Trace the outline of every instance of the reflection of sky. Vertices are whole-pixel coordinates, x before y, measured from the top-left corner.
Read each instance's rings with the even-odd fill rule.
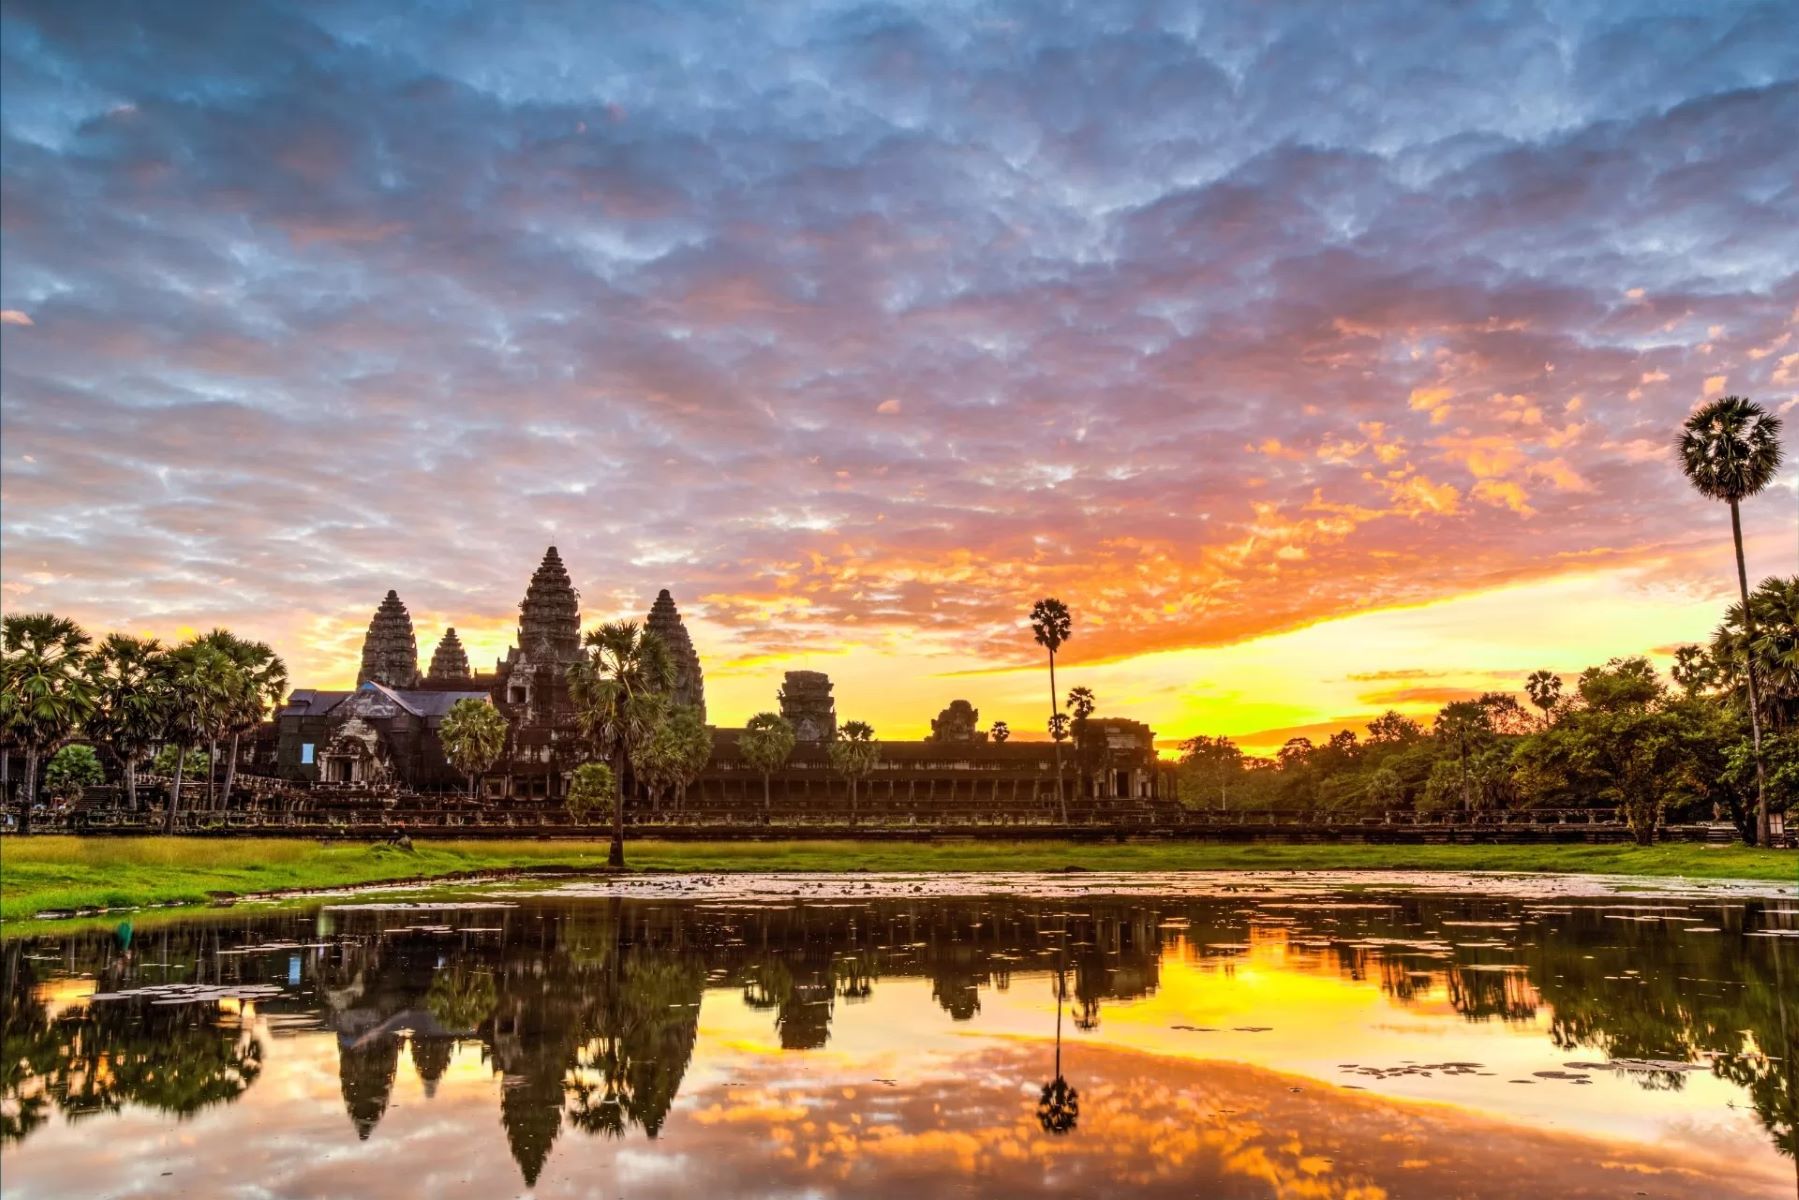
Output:
[[[1404,709],[1706,635],[1730,586],[1723,514],[1681,484],[1668,433],[1701,397],[1741,391],[1797,414],[1799,33],[1779,0],[1172,6],[826,2],[787,6],[645,3],[598,22],[581,6],[343,0],[198,5],[9,0],[0,47],[5,236],[0,248],[4,605],[166,635],[223,624],[275,643],[302,684],[353,679],[362,630],[389,586],[411,605],[426,650],[453,623],[479,664],[504,650],[525,582],[545,544],[559,542],[591,619],[641,613],[665,585],[688,612],[721,723],[768,708],[783,667],[831,669],[843,711],[912,737],[957,693],[1025,733],[1042,691],[1021,616],[1038,595],[1060,595],[1077,614],[1067,662],[1108,706],[1145,716],[1165,735],[1268,732]],[[1794,469],[1745,513],[1752,577],[1791,567]],[[1000,663],[1032,673],[943,677]]]
[[[1602,1071],[1591,1085],[1504,1082],[1593,1054],[1554,1050],[1540,1020],[1468,1022],[1436,1002],[1398,1006],[1373,983],[1315,970],[1275,932],[1229,963],[1178,946],[1162,959],[1158,991],[1139,1001],[1105,1000],[1097,1030],[1080,1032],[1064,1017],[1064,1072],[1083,1097],[1080,1127],[1066,1139],[1049,1140],[1034,1124],[1036,1089],[1051,1073],[1054,1002],[1048,974],[1019,970],[1005,990],[983,986],[975,1019],[951,1022],[922,977],[881,978],[866,1002],[837,1001],[825,1050],[781,1053],[771,1012],[748,1009],[736,988],[706,992],[693,1059],[661,1138],[606,1141],[563,1127],[536,1188],[537,1195],[726,1196],[753,1186],[761,1194],[918,1197],[969,1190],[1092,1194],[1123,1182],[1147,1194],[1189,1195],[1194,1184],[1303,1186],[1316,1196],[1467,1193],[1503,1180],[1501,1194],[1695,1194],[1748,1196],[1790,1187],[1792,1164],[1776,1156],[1764,1131],[1727,1086],[1695,1072],[1681,1093],[1653,1092]],[[407,1055],[401,1055],[389,1106],[367,1142],[359,1141],[343,1107],[334,1034],[273,1035],[264,1027],[268,1069],[238,1102],[174,1123],[137,1111],[70,1124],[60,1118],[5,1154],[7,1197],[146,1195],[364,1196],[517,1194],[521,1186],[500,1121],[500,1082],[475,1043],[463,1044],[428,1099]],[[1394,1067],[1405,1060],[1480,1062],[1496,1076],[1375,1079],[1338,1073],[1341,1061]],[[57,1003],[80,1003],[84,987],[52,984]],[[1172,1030],[1173,1024],[1223,1026],[1217,1034]]]

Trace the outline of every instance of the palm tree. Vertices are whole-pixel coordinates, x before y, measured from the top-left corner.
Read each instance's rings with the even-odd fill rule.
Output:
[[[1685,421],[1678,447],[1684,474],[1701,496],[1729,503],[1746,642],[1752,645],[1756,639],[1753,609],[1750,604],[1740,516],[1740,502],[1761,492],[1771,482],[1781,462],[1780,419],[1746,397],[1726,396],[1702,406]],[[1744,664],[1757,782],[1757,845],[1770,845],[1769,814],[1761,740],[1761,723],[1756,656],[1748,655]]]
[[[661,637],[633,622],[612,622],[586,634],[582,656],[568,671],[570,694],[579,724],[600,755],[610,759],[615,777],[622,781],[627,758],[646,743],[665,712],[664,697],[675,687],[675,662]],[[624,867],[624,809],[628,792],[622,785],[614,812],[613,832],[608,862],[614,868]]]
[[[1755,665],[1763,721],[1775,731],[1786,730],[1799,722],[1799,576],[1789,578],[1771,577],[1764,580],[1751,595],[1749,605],[1755,636],[1752,642],[1746,634],[1743,606],[1732,604],[1713,638],[1710,658],[1733,675],[1752,659]],[[1688,648],[1697,654],[1704,655],[1697,646]]]
[[[1050,688],[1052,703],[1052,722],[1060,713],[1055,677],[1055,657],[1061,646],[1071,637],[1072,619],[1067,607],[1056,598],[1044,598],[1036,602],[1031,611],[1030,620],[1035,640],[1047,649],[1049,662]],[[1067,803],[1063,783],[1060,739],[1055,744],[1056,789],[1063,825],[1068,821]]]
[[[1532,704],[1543,712],[1542,722],[1544,729],[1549,726],[1551,713],[1561,699],[1562,683],[1560,676],[1547,670],[1539,669],[1528,676],[1525,685],[1526,692]]]
[[[1070,691],[1067,697],[1067,704],[1072,714],[1070,728],[1077,764],[1077,771],[1083,796],[1091,798],[1093,791],[1088,762],[1086,733],[1089,720],[1096,709],[1096,699],[1091,689],[1084,686],[1077,686]]]
[[[467,778],[470,798],[474,797],[477,777],[490,770],[502,752],[509,729],[505,718],[487,699],[463,698],[452,705],[439,725],[438,736],[448,762]]]
[[[240,684],[236,663],[214,643],[198,637],[171,651],[167,657],[168,704],[164,711],[163,740],[177,747],[176,771],[165,813],[165,832],[173,833],[176,829],[188,752],[206,742],[215,748]]]
[[[116,633],[108,635],[89,658],[89,674],[95,696],[95,708],[87,724],[88,734],[108,747],[121,766],[128,803],[132,810],[137,809],[136,772],[139,763],[153,747],[166,720],[167,692],[161,677],[164,670],[162,647],[157,640]]]
[[[1477,701],[1456,701],[1445,706],[1438,714],[1435,721],[1435,731],[1438,738],[1453,748],[1456,756],[1461,806],[1463,813],[1471,812],[1473,808],[1469,767],[1472,749],[1491,731],[1485,711]]]
[[[241,734],[253,731],[262,724],[271,709],[280,703],[286,693],[288,678],[284,662],[267,644],[240,638],[226,630],[215,629],[205,637],[230,659],[236,669],[230,700],[223,713],[224,726],[231,738],[222,794],[217,808],[228,808],[235,777]]]
[[[879,759],[879,743],[874,740],[874,729],[870,724],[860,721],[848,721],[839,727],[828,749],[828,754],[833,767],[848,779],[851,786],[851,825],[856,821],[860,779],[871,773]]]
[[[784,718],[775,713],[763,712],[751,717],[739,742],[739,752],[746,763],[761,774],[764,782],[764,823],[768,821],[771,807],[770,784],[772,773],[785,764],[795,745],[796,737],[792,725]]]
[[[10,739],[25,748],[26,775],[19,831],[28,834],[32,807],[36,798],[39,762],[81,726],[94,710],[93,687],[85,666],[90,637],[72,621],[47,613],[10,616],[0,622],[0,722]]]
[[[990,734],[994,742],[1003,744],[1009,739],[1011,731],[1007,722],[1003,721],[994,721],[991,726]]]

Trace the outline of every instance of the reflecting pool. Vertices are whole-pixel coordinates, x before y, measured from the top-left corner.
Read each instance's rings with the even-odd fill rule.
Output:
[[[1037,1196],[1793,1196],[1799,1029],[1799,901],[1786,894],[1672,891],[1625,897],[1465,878],[1428,888],[1211,876],[1110,888],[1105,880],[983,884],[872,877],[520,888],[429,906],[355,896],[300,912],[235,909],[183,921],[6,941],[0,1177],[12,1197],[201,1196]]]

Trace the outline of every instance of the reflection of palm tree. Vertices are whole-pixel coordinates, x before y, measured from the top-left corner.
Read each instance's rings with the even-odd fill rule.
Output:
[[[1060,1062],[1063,1006],[1066,995],[1066,973],[1064,964],[1059,961],[1055,979],[1057,1011],[1054,1078],[1042,1086],[1037,1111],[1037,1118],[1043,1131],[1056,1135],[1066,1134],[1075,1128],[1079,1116],[1079,1093],[1063,1078]]]

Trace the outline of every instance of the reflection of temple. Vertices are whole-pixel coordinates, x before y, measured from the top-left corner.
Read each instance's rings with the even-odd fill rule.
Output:
[[[1672,937],[1662,923],[1608,920],[1604,902],[1526,917],[1521,906],[1434,895],[1392,903],[1254,912],[1238,897],[1190,901],[962,899],[736,907],[606,901],[434,915],[443,925],[413,926],[417,912],[342,910],[323,944],[295,948],[290,915],[250,916],[159,932],[154,951],[131,951],[111,933],[84,930],[47,939],[8,939],[0,1011],[10,1061],[0,1102],[0,1141],[27,1138],[47,1120],[136,1106],[181,1116],[235,1101],[260,1077],[264,1038],[319,1037],[336,1057],[344,1136],[379,1142],[397,1078],[412,1069],[430,1097],[452,1063],[489,1065],[508,1146],[526,1184],[536,1181],[560,1141],[578,1136],[656,1136],[670,1120],[695,1049],[701,1000],[756,1008],[784,1052],[805,1053],[830,1045],[851,1003],[910,978],[926,1019],[972,1020],[991,991],[1028,977],[1032,994],[1062,971],[1075,1024],[1095,1026],[1111,1007],[1157,990],[1165,953],[1183,952],[1228,973],[1236,954],[1259,955],[1306,976],[1381,980],[1395,1005],[1439,998],[1465,1019],[1549,1020],[1544,1032],[1555,1046],[1625,1062],[1644,1088],[1679,1089],[1688,1076],[1663,1064],[1709,1061],[1714,1074],[1739,1086],[1777,1144],[1790,1151],[1799,1032],[1779,977],[1788,938],[1742,936],[1744,930],[1792,926],[1791,910],[1750,902],[1709,910],[1732,937]],[[167,982],[169,964],[184,979],[220,985],[287,979],[287,993],[260,1002],[257,1029],[219,1005],[160,1006],[148,997],[46,1008],[46,980],[88,978],[110,993]],[[1542,926],[1508,946],[1444,943],[1445,933],[1530,920]],[[1694,988],[1693,977],[1732,985]]]
[[[377,607],[365,638],[356,691],[297,689],[275,716],[273,761],[277,775],[290,780],[420,790],[460,790],[466,781],[446,762],[436,731],[452,705],[463,698],[491,702],[506,718],[511,732],[503,757],[482,783],[493,798],[553,799],[564,795],[571,770],[592,753],[579,731],[569,697],[567,670],[583,653],[579,595],[555,547],[549,547],[525,589],[514,644],[489,675],[473,673],[456,630],[447,628],[422,673],[412,617],[394,590]],[[882,819],[953,819],[973,813],[1032,820],[1054,812],[1054,750],[1048,741],[995,740],[979,727],[980,714],[967,700],[954,700],[930,722],[932,734],[921,741],[882,740],[878,764],[859,787],[861,813]],[[1070,814],[1088,817],[1126,809],[1148,812],[1175,802],[1174,776],[1155,753],[1153,730],[1136,721],[1098,717],[1086,721],[1065,755],[1065,786],[1076,797]],[[832,768],[827,751],[839,722],[833,683],[822,671],[788,671],[772,704],[794,727],[798,745],[770,781],[772,794],[797,816],[847,807],[849,783]],[[716,729],[711,763],[684,794],[689,815],[726,819],[761,810],[763,779],[739,754],[740,729]],[[657,594],[643,623],[669,646],[676,666],[674,700],[706,712],[702,662],[670,592]]]

